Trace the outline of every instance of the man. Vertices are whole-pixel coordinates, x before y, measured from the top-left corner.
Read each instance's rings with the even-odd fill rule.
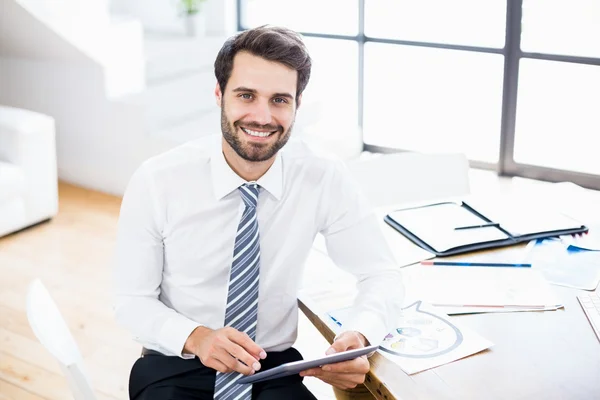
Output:
[[[399,273],[375,220],[341,162],[315,155],[299,142],[282,149],[290,137],[295,116],[310,76],[311,60],[299,35],[285,28],[261,27],[238,34],[225,42],[215,61],[216,101],[221,110],[222,137],[211,147],[197,140],[146,161],[133,176],[123,199],[117,241],[115,318],[144,346],[143,355],[132,368],[130,380],[131,399],[315,399],[302,383],[303,376],[315,376],[339,388],[351,388],[362,382],[370,367],[366,357],[306,371],[299,375],[248,385],[236,384],[237,378],[302,358],[292,346],[297,334],[297,292],[304,264],[317,232],[325,235],[329,253],[337,265],[357,275],[359,291],[352,319],[344,322],[344,330],[327,351],[328,354],[379,343],[391,327],[404,293]]]

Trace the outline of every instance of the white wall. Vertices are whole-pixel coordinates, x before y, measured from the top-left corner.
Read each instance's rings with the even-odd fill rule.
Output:
[[[138,106],[107,99],[104,86],[103,68],[93,63],[68,63],[56,61],[24,60],[26,59],[0,58],[0,103],[33,110],[52,116],[56,119],[58,170],[60,179],[82,186],[118,195],[122,194],[131,174],[145,158],[169,148],[172,144],[155,142],[144,137],[143,118],[143,109]]]
[[[33,29],[42,29],[37,21],[67,42],[72,44],[81,52],[91,58],[99,61],[103,60],[110,48],[104,39],[110,24],[107,0],[88,0],[84,1],[76,0],[3,0],[3,11],[4,17],[0,17],[7,20],[2,22],[8,24],[7,33],[11,34],[11,40],[17,40],[18,49],[28,49],[21,54],[30,56],[30,46],[34,45],[25,34],[31,23]],[[45,41],[38,41],[38,47],[45,47]]]
[[[184,25],[179,7],[180,1],[176,0],[110,0],[110,8],[113,13],[129,15],[139,19],[142,23],[146,31],[150,33],[163,33],[179,35],[184,34]],[[237,27],[236,18],[236,0],[205,0],[201,7],[202,12],[204,15],[206,27],[206,35],[211,36],[228,36],[234,33]]]
[[[77,0],[60,0],[51,4],[43,0],[3,0],[0,15],[0,104],[28,109],[49,115],[56,120],[58,171],[61,179],[83,186],[115,194],[121,194],[132,172],[143,159],[153,153],[154,142],[146,140],[141,143],[143,131],[143,113],[140,107],[110,99],[144,90],[145,82],[141,24],[135,20],[121,19],[108,24],[108,6],[105,0],[93,0],[85,5]],[[81,18],[77,24],[65,16],[72,11],[72,16]],[[91,38],[89,42],[82,41],[87,35]],[[83,24],[88,16],[90,25]],[[72,32],[76,38],[69,37]]]
[[[18,2],[10,0],[2,0],[0,16],[0,56],[11,57],[23,57],[39,59],[66,60],[66,61],[87,59],[87,56],[46,25],[41,23]]]
[[[77,63],[96,63],[104,67],[106,92],[110,96],[116,96],[143,90],[145,83],[142,26],[138,21],[122,18],[109,22],[107,0],[92,0],[82,3],[78,0],[57,0],[52,2],[41,0],[3,0],[0,15],[0,57],[20,58],[30,60],[58,60]]]

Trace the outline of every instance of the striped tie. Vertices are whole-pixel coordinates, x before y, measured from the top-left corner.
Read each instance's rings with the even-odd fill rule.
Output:
[[[237,232],[233,254],[233,260],[231,268],[224,325],[233,327],[239,331],[247,333],[253,341],[256,336],[259,280],[260,255],[258,223],[256,209],[259,190],[259,186],[255,184],[245,184],[239,187],[245,207]],[[252,384],[236,384],[236,380],[244,376],[236,372],[226,373],[217,372],[214,397],[215,400],[227,400],[232,399],[247,400],[251,399],[252,391]]]

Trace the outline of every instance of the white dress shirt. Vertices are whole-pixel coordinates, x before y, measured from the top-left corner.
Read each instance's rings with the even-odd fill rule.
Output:
[[[115,317],[143,346],[166,354],[187,357],[182,351],[186,340],[193,330],[200,325],[215,329],[223,327],[234,242],[244,205],[237,188],[245,182],[227,164],[222,153],[220,136],[191,142],[148,160],[133,174],[123,199],[118,227],[115,274],[116,286]],[[377,220],[341,161],[317,155],[302,143],[291,140],[278,154],[272,166],[257,182],[261,187],[257,207],[260,241],[260,266],[258,320],[256,342],[267,351],[280,351],[291,347],[296,340],[298,316],[297,296],[305,262],[317,233],[325,235],[329,255],[338,266],[358,277],[358,295],[352,319],[345,323],[345,329],[359,331],[372,343],[379,343],[391,328],[398,315],[404,293],[399,269],[382,235]]]

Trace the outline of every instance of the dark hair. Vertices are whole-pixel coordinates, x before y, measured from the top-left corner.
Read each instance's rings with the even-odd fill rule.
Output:
[[[296,101],[307,86],[309,80],[312,62],[307,50],[299,34],[287,28],[269,26],[265,25],[236,34],[225,42],[218,54],[214,64],[216,78],[223,93],[231,74],[235,55],[241,51],[245,51],[268,60],[283,64],[297,71],[297,80]]]

